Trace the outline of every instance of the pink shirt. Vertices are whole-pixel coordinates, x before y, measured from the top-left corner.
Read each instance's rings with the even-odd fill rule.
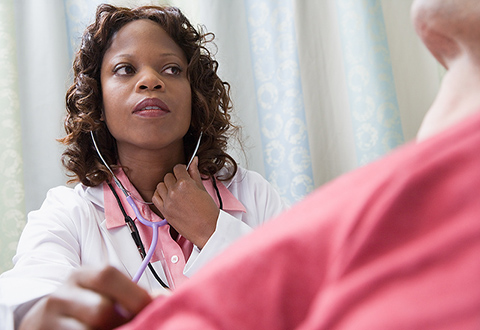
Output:
[[[192,243],[179,234],[176,241],[171,238],[170,231],[170,227],[168,224],[159,228],[157,246],[151,260],[152,263],[160,261],[167,276],[167,279],[171,286],[176,287],[180,286],[187,278],[183,273],[187,261],[194,247]],[[113,229],[125,225],[124,217],[113,194],[105,182],[103,185],[106,225],[108,229]],[[159,216],[154,213],[147,204],[142,203],[143,199],[128,179],[123,170],[119,169],[115,174],[126,189],[131,193],[138,208],[144,218],[153,222],[157,222],[162,220]],[[135,222],[146,251],[148,251],[152,237],[152,229],[138,221],[133,210],[128,203],[124,194],[115,184],[112,184],[119,197],[126,212]],[[223,210],[228,211],[240,211],[245,212],[245,208],[220,181],[217,180],[217,184],[223,205]],[[211,180],[203,181],[204,187],[219,207],[219,202]]]
[[[171,296],[158,298],[121,330],[146,329],[352,329],[480,329],[480,113],[449,130],[422,142],[401,148],[383,159],[345,175],[321,188],[280,216],[239,241],[193,277]]]

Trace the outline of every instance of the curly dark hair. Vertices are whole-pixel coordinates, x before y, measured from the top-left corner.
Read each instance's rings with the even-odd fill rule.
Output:
[[[203,177],[211,177],[224,167],[228,167],[228,174],[219,179],[226,180],[234,176],[237,170],[237,163],[226,151],[228,137],[238,129],[230,121],[230,111],[232,107],[230,96],[230,85],[219,78],[217,74],[218,63],[205,45],[214,40],[214,33],[205,33],[203,28],[196,30],[178,8],[167,6],[141,6],[134,9],[103,4],[97,7],[95,22],[88,26],[83,34],[80,48],[76,54],[73,66],[74,80],[66,95],[66,107],[67,113],[64,125],[67,135],[59,141],[67,146],[62,156],[62,163],[70,173],[71,182],[79,181],[87,186],[95,186],[111,178],[111,174],[101,162],[95,151],[90,134],[93,130],[98,145],[106,162],[114,168],[118,161],[116,142],[102,119],[102,95],[100,79],[101,65],[105,53],[111,44],[112,38],[123,26],[132,21],[140,19],[148,19],[158,23],[185,53],[188,62],[187,75],[192,89],[192,117],[189,129],[184,139],[186,157],[192,153],[201,131],[203,136],[197,155],[199,156],[199,170]]]

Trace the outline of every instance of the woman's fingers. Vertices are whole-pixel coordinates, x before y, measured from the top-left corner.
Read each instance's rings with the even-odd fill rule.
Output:
[[[74,280],[81,287],[88,289],[112,300],[119,304],[128,312],[132,315],[136,315],[141,310],[151,301],[151,298],[147,291],[140,287],[129,278],[112,266],[108,266],[98,271],[88,271],[76,273]],[[104,302],[98,301],[99,306]]]
[[[74,272],[64,285],[48,296],[36,303],[25,316],[20,327],[21,330],[62,329],[82,330],[87,329],[112,329],[125,323],[143,309],[152,299],[146,291],[134,283],[118,270],[110,265],[100,270],[82,269]]]

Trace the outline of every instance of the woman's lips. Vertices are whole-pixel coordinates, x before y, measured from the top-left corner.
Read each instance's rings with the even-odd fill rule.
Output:
[[[144,117],[157,117],[162,116],[170,112],[169,108],[164,102],[159,99],[155,98],[147,98],[139,102],[135,107],[132,112],[133,114]]]
[[[136,111],[134,111],[134,114],[139,116],[146,117],[158,117],[166,114],[169,112],[157,107],[147,107]]]

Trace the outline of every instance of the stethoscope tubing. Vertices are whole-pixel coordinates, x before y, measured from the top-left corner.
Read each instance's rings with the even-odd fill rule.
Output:
[[[144,272],[150,261],[156,248],[158,240],[158,228],[167,224],[168,222],[164,219],[159,222],[152,222],[145,219],[140,212],[132,197],[130,195],[125,198],[132,208],[138,220],[145,225],[152,228],[152,240],[148,251],[139,268],[134,276],[132,280],[133,282],[137,283]]]
[[[166,219],[158,222],[152,222],[144,218],[140,212],[130,193],[127,191],[108,165],[104,159],[96,143],[94,136],[93,131],[90,131],[91,138],[95,149],[102,162],[107,168],[112,175],[114,181],[118,188],[125,194],[127,202],[129,203],[137,218],[142,224],[152,228],[152,240],[149,249],[136,273],[132,279],[133,282],[138,283],[139,280],[149,264],[157,246],[158,238],[158,233],[159,227],[169,224]],[[203,133],[201,131],[193,153],[186,167],[188,170],[199,148]],[[173,279],[168,268],[165,264],[165,260],[164,259],[162,264],[167,280],[170,279],[170,286],[173,286]],[[166,259],[161,248],[162,258]]]

